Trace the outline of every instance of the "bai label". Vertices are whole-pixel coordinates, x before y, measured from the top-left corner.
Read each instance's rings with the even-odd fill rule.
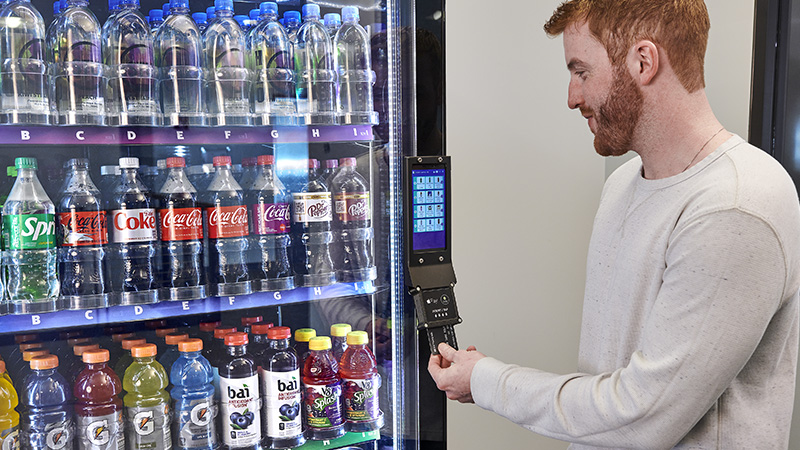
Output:
[[[130,407],[126,408],[126,413],[128,425],[126,428],[126,438],[129,450],[151,450],[158,449],[171,450],[172,444],[170,425],[170,411],[168,403],[151,407]]]
[[[170,241],[199,240],[203,239],[203,232],[202,213],[200,208],[178,208],[176,209],[165,209],[159,210],[160,222],[162,241]]]
[[[269,438],[290,438],[302,434],[302,417],[301,412],[302,398],[299,369],[287,372],[275,372],[263,370],[261,374],[262,384],[265,388],[265,399],[264,412],[266,419],[265,432]]]
[[[217,447],[216,419],[217,415],[213,395],[209,397],[190,401],[182,404],[183,407],[175,412],[175,419],[173,424],[178,441],[178,446],[182,448],[213,448]]]
[[[93,212],[84,212],[73,211],[58,214],[59,225],[61,233],[60,245],[72,247],[107,244],[107,221],[105,211]]]
[[[318,192],[316,193],[293,193],[293,219],[294,223],[330,222],[332,218],[331,192]]]
[[[341,386],[338,382],[334,384],[324,385],[305,385],[304,408],[306,423],[309,428],[330,428],[339,426],[343,423],[341,398],[342,390]]]
[[[208,233],[210,239],[218,239],[247,236],[249,232],[247,207],[240,205],[235,206],[218,206],[205,209],[208,219]]]
[[[3,216],[3,232],[5,248],[13,250],[28,250],[49,249],[55,247],[56,237],[55,214],[22,214],[20,215],[7,215]]]
[[[220,407],[221,421],[223,428],[220,432],[224,444],[229,447],[245,447],[254,445],[260,442],[262,438],[261,427],[259,388],[258,374],[244,378],[232,378],[220,377]]]
[[[359,192],[355,193],[349,193],[337,194],[335,200],[335,210],[338,220],[345,223],[349,222],[364,221],[370,220],[370,216],[369,199],[370,197],[368,192]]]
[[[122,243],[152,241],[157,240],[156,218],[154,209],[147,208],[145,209],[133,209],[113,210],[110,217],[112,236],[113,243]]]
[[[255,234],[261,235],[280,234],[288,233],[291,225],[291,205],[287,203],[265,204],[264,203],[252,205],[252,212],[254,219],[254,228]]]

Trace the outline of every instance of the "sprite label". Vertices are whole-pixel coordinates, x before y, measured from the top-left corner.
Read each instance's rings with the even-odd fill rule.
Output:
[[[56,226],[54,214],[20,214],[18,215],[7,215],[3,216],[3,240],[5,249],[14,250],[34,250],[55,248],[56,244]]]

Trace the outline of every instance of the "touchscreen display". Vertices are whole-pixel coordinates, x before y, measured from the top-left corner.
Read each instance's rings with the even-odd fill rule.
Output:
[[[445,190],[445,169],[426,169],[422,170],[412,170],[413,220],[413,237],[412,241],[413,251],[445,249],[447,241],[445,218],[446,195]]]

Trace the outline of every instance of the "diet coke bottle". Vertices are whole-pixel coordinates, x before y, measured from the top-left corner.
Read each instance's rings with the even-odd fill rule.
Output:
[[[161,233],[164,280],[163,298],[176,301],[206,298],[205,274],[203,263],[203,234],[202,211],[197,202],[196,190],[185,174],[185,160],[181,157],[171,157],[166,159],[166,167],[169,171],[161,190],[161,208],[158,213]]]
[[[156,258],[157,224],[153,198],[151,193],[142,182],[138,174],[139,160],[134,157],[120,158],[121,178],[106,209],[110,233],[110,280],[115,303],[126,305],[154,303],[158,301]]]
[[[365,178],[356,171],[356,158],[342,158],[340,169],[333,178],[331,182],[335,208],[334,221],[334,228],[337,236],[338,251],[334,252],[337,257],[334,263],[341,281],[350,282],[362,282],[377,279],[377,271],[374,263],[372,243],[373,237],[373,229],[371,225],[371,210],[369,186]]]
[[[272,291],[294,289],[295,281],[292,271],[289,254],[291,239],[289,235],[291,224],[291,197],[286,191],[284,186],[274,172],[274,157],[270,155],[262,155],[257,158],[258,170],[253,180],[252,189],[247,195],[247,203],[251,209],[251,249],[250,253],[251,271],[255,291]]]
[[[58,270],[61,282],[61,295],[65,307],[71,309],[84,309],[108,307],[109,287],[107,281],[107,263],[105,247],[108,241],[106,212],[103,207],[99,191],[91,179],[88,169],[88,159],[70,159],[67,163],[68,173],[66,186],[57,206],[57,228],[59,233]]]
[[[325,286],[335,283],[337,279],[332,260],[330,248],[333,241],[333,234],[331,230],[332,212],[331,193],[324,181],[319,178],[317,172],[319,165],[318,160],[308,160],[308,181],[299,192],[293,193],[293,205],[292,238],[294,253],[293,263],[295,272],[298,276],[302,286]]]
[[[218,156],[213,159],[216,172],[203,197],[204,210],[204,223],[207,230],[209,258],[209,283],[212,295],[225,296],[243,295],[251,293],[251,286],[246,259],[249,229],[247,209],[244,202],[242,189],[233,176],[231,169],[231,158],[227,156]]]

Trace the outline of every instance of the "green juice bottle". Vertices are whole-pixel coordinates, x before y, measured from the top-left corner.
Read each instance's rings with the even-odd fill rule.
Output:
[[[125,409],[126,431],[127,450],[172,450],[170,410],[170,396],[165,390],[168,383],[168,376],[162,365],[155,360],[157,351],[155,344],[141,344],[131,348],[133,362],[125,371],[123,382],[123,388],[126,392],[123,401]]]

